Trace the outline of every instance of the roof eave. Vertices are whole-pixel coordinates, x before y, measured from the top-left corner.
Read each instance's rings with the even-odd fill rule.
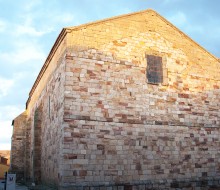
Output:
[[[29,95],[28,99],[26,103],[26,110],[28,107],[28,105],[31,100],[31,98],[36,88],[40,81],[48,66],[55,53],[59,46],[61,42],[62,42],[68,32],[69,33],[71,30],[68,28],[63,28],[60,33],[53,46],[49,53],[49,54],[45,62],[38,75],[36,80],[35,80],[34,84],[31,89],[29,93]]]

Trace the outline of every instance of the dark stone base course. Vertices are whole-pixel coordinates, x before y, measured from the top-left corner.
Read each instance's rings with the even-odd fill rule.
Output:
[[[64,186],[57,189],[62,190],[220,190],[220,179],[206,179],[202,180],[195,180],[177,181],[173,181],[169,182],[165,180],[161,180],[156,182],[149,181],[149,182],[142,183],[128,184],[108,185],[95,185],[87,186],[89,185],[75,186]]]

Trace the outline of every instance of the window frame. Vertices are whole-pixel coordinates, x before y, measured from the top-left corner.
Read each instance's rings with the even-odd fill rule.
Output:
[[[167,66],[167,57],[165,53],[163,53],[152,51],[154,52],[146,52],[145,55],[146,72],[145,74],[146,80],[147,83],[153,85],[157,85],[161,86],[159,85],[167,86],[168,84],[168,70],[166,64]],[[162,58],[161,59],[161,66],[162,72],[161,70],[162,77],[161,81],[157,83],[156,83],[149,81],[147,74],[148,70],[148,56],[153,56]]]
[[[147,62],[146,75],[148,82],[148,83],[157,84],[163,83],[163,68],[162,57],[160,56],[150,55],[145,56],[147,57]]]

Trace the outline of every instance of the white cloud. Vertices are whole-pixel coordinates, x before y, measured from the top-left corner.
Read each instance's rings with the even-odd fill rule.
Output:
[[[78,23],[78,20],[75,19],[74,14],[66,12],[67,13],[63,13],[55,10],[55,11],[48,13],[50,14],[45,15],[45,17],[47,17],[50,22],[47,23],[48,27],[49,26],[57,27],[56,28],[56,30],[60,30],[62,28],[57,28],[58,27],[63,27],[71,25]]]
[[[202,34],[204,31],[204,27],[202,26],[194,25],[193,28],[190,24],[189,26],[187,26],[185,30],[186,30],[187,33],[193,33],[199,35],[197,34]]]
[[[46,56],[42,49],[41,49],[37,43],[30,43],[24,42],[20,43],[18,41],[15,45],[15,50],[10,52],[0,52],[0,60],[1,62],[17,64],[17,65],[19,64],[30,63],[30,64],[34,61],[38,61],[42,64],[46,57]]]
[[[12,132],[12,128],[13,128],[11,124],[12,124],[12,121],[8,121],[10,120],[6,121],[0,121],[0,128],[2,132],[0,133],[0,137],[1,141],[4,141],[8,139],[9,138],[11,138]]]
[[[24,111],[21,106],[17,105],[19,106],[0,106],[0,132],[1,130],[0,137],[0,150],[7,150],[11,149],[11,138],[13,130],[13,126],[10,124],[12,124],[12,120],[19,115]]]
[[[169,17],[168,18],[169,21],[175,25],[179,27],[184,26],[186,24],[187,20],[186,15],[185,14],[181,12],[177,12],[176,14]]]
[[[3,122],[3,120],[5,121],[10,120],[10,121],[12,120],[19,115],[24,111],[23,108],[23,106],[19,105],[15,105],[11,106],[0,106],[0,122]]]
[[[15,33],[17,36],[22,35],[27,35],[39,37],[52,32],[55,30],[51,28],[42,29],[38,30],[35,28],[31,26],[27,25],[18,25],[15,30]]]
[[[11,149],[11,138],[13,130],[12,121],[15,118],[19,115],[24,111],[22,107],[23,106],[18,105],[16,106],[0,106],[0,132],[1,130],[0,137],[0,150],[7,150]]]
[[[11,143],[1,143],[0,141],[0,150],[11,150]]]
[[[53,20],[56,21],[60,21],[62,23],[66,23],[64,24],[68,23],[73,22],[74,18],[73,14],[67,13],[63,13],[65,14],[54,14],[56,15],[60,15],[58,16]]]
[[[132,10],[126,7],[122,7],[124,8],[114,10],[114,15],[118,15],[131,13],[132,11]]]
[[[164,0],[165,5],[166,4],[175,3],[182,0]]]
[[[11,148],[11,139],[13,128],[11,125],[12,122],[8,120],[9,121],[0,121],[0,131],[1,129],[0,138],[0,150],[10,150]]]
[[[13,35],[18,36],[23,35],[27,35],[36,37],[40,37],[46,34],[53,32],[55,30],[51,27],[48,27],[48,25],[43,26],[39,25],[38,24],[34,19],[37,15],[33,14],[35,13],[29,12],[31,13],[27,13],[22,16],[23,19],[21,23],[17,24],[14,26],[15,28],[13,32]]]
[[[1,20],[0,21],[0,32],[1,32],[5,31],[7,23],[5,21]]]
[[[28,2],[24,4],[24,10],[29,11],[30,11],[35,7],[38,5],[39,5],[43,2],[40,0],[30,0],[32,1],[28,1]]]
[[[8,79],[0,77],[0,98],[6,96],[7,96],[7,95],[9,91],[12,87],[14,84],[14,80],[10,79]]]

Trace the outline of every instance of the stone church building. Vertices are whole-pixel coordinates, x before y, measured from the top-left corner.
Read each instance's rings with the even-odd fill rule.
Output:
[[[125,190],[155,188],[167,189],[207,185],[217,185],[220,179],[220,61],[152,9],[111,18],[74,27],[64,28],[59,35],[46,60],[29,94],[25,111],[13,120],[11,171],[16,173],[20,179],[25,179],[37,183],[51,185],[59,189],[93,189],[90,187],[99,187],[106,190],[121,189]]]

